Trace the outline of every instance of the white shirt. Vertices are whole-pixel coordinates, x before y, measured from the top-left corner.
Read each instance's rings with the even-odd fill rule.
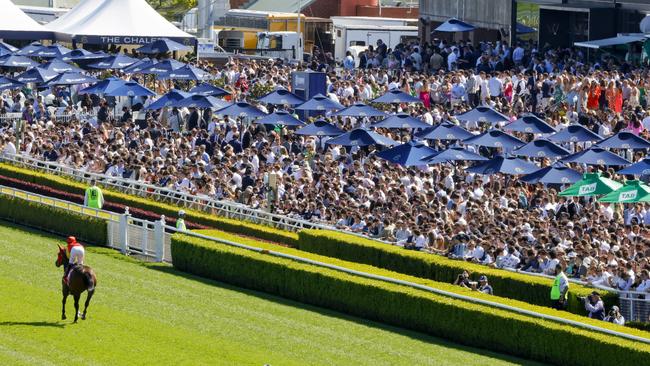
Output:
[[[490,92],[490,96],[495,97],[501,96],[501,92],[503,84],[501,80],[496,77],[493,77],[489,79],[488,83],[488,87]]]
[[[16,147],[13,142],[8,142],[5,146],[4,151],[3,149],[3,154],[11,155],[15,155],[17,152]]]

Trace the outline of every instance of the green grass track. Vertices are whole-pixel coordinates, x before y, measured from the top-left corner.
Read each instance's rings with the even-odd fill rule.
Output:
[[[96,271],[98,278],[97,291],[89,309],[88,320],[73,324],[70,319],[75,315],[71,297],[68,301],[68,321],[60,321],[60,269],[54,266],[57,243],[63,243],[62,239],[0,222],[0,365],[265,365],[500,365],[533,364],[523,360],[458,345],[435,338],[309,306],[260,293],[242,289],[184,274],[165,264],[141,263],[104,248],[87,247],[87,261]]]

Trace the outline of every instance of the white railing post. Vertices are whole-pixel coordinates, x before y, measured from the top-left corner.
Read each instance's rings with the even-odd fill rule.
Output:
[[[128,207],[125,207],[125,213],[120,215],[119,228],[119,244],[122,254],[128,254],[128,224],[130,216]]]
[[[160,220],[154,222],[154,233],[155,251],[156,261],[161,262],[164,260],[165,234],[165,230],[164,228],[166,223],[164,214],[163,216],[162,214]]]

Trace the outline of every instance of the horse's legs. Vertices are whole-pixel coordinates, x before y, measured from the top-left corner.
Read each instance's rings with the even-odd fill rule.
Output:
[[[74,300],[75,314],[74,323],[76,323],[78,319],[79,311],[79,304],[80,294],[74,294],[73,296]]]
[[[94,290],[92,291],[88,291],[84,309],[82,316],[81,314],[81,319],[84,320],[86,319],[87,308],[88,308],[90,302],[92,297],[94,294]]]
[[[69,294],[69,292],[67,286],[63,285],[62,288],[62,320],[66,320],[66,316],[65,311],[66,301]]]

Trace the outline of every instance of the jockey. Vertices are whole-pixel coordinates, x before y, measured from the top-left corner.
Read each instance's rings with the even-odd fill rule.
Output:
[[[83,246],[77,242],[75,236],[71,236],[67,238],[67,251],[69,262],[67,269],[64,275],[64,280],[67,286],[68,282],[68,276],[70,272],[75,265],[83,265],[85,256],[85,251]]]

